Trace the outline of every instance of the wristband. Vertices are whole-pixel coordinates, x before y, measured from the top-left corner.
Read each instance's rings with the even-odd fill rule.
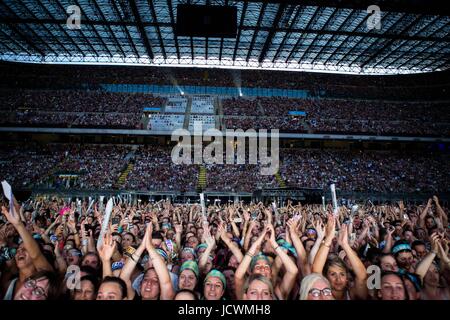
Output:
[[[323,240],[322,245],[328,248],[332,247],[331,246],[331,245],[326,244]]]
[[[248,256],[251,258],[255,257],[253,256],[255,255],[251,255],[251,254],[247,252],[247,253],[244,254]]]

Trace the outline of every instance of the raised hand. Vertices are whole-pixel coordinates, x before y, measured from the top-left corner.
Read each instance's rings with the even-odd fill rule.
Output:
[[[179,224],[175,224],[174,228],[175,228],[176,233],[181,234],[183,230],[183,227],[181,223]]]
[[[248,211],[246,211],[248,210],[244,211],[243,215],[245,223],[246,221],[247,223],[250,219],[250,215]]]
[[[295,233],[297,230],[297,226],[298,228],[299,221],[293,218],[289,219],[286,223],[286,224],[288,228],[291,233]]]
[[[207,243],[208,248],[214,248],[216,246],[216,242],[214,237],[212,237],[211,233],[209,228],[205,228],[204,231],[204,238],[206,245]]]
[[[326,228],[326,237],[330,238],[334,238],[335,234],[336,220],[333,214],[328,214],[327,216],[328,218]]]
[[[434,232],[430,237],[431,246],[432,250],[431,251],[437,255],[439,251],[439,242],[440,238],[438,233]]]
[[[107,262],[109,263],[116,248],[117,242],[113,240],[112,236],[108,231],[104,236],[102,245],[99,249],[98,251],[99,255],[102,260],[102,261]]]
[[[323,239],[325,236],[325,226],[324,226],[322,221],[320,220],[318,221],[317,221],[313,224],[315,229],[317,233],[318,239]]]
[[[5,216],[9,223],[10,223],[14,226],[16,226],[20,224],[20,218],[18,213],[16,212],[14,207],[12,208],[14,215],[11,215],[11,214],[8,209],[4,206],[2,206],[2,212]]]
[[[224,226],[224,223],[220,223],[218,227],[217,232],[220,236],[220,238],[223,238],[225,236],[226,232],[226,230]]]
[[[348,238],[348,226],[345,224],[343,224],[339,232],[338,240],[338,244],[343,248],[349,245]]]
[[[263,229],[259,236],[248,251],[251,255],[255,255],[257,250],[259,250],[266,235],[267,231],[267,225],[266,228]]]
[[[396,230],[394,226],[393,228],[392,224],[391,227],[390,225],[387,231],[387,233],[391,238],[393,235],[393,234],[395,231]]]
[[[269,233],[269,240],[272,245],[276,246],[277,243],[276,242],[275,232],[274,228],[272,224],[268,224],[265,226],[265,230],[268,235]]]
[[[433,200],[437,205],[439,202],[439,200],[437,196],[435,195],[433,196]]]
[[[155,248],[154,247],[152,241],[153,228],[153,224],[152,223],[148,223],[146,227],[146,229],[143,241],[148,251]]]

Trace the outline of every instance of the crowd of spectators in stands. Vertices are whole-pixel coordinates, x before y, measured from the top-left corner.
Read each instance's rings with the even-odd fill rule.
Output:
[[[73,173],[78,175],[75,184],[71,184],[71,188],[88,189],[103,188],[107,189],[122,188],[130,190],[159,191],[177,190],[194,191],[197,187],[199,166],[195,164],[176,164],[172,161],[170,148],[159,146],[142,146],[135,150],[128,146],[118,146],[54,144],[47,146],[35,146],[1,147],[0,170],[1,176],[19,187],[34,185],[55,187],[54,177],[61,173]],[[293,187],[326,188],[331,181],[335,181],[340,189],[347,191],[375,192],[388,193],[396,191],[403,192],[429,192],[448,191],[450,165],[449,156],[444,154],[398,153],[389,151],[375,151],[353,152],[346,150],[290,149],[282,148],[280,152],[280,167],[279,172],[286,185]],[[207,164],[207,189],[217,191],[244,191],[249,192],[262,187],[280,187],[274,176],[260,175],[260,164],[249,164],[249,159],[247,154],[245,164],[226,164],[226,156],[223,160],[224,164]],[[134,167],[128,175],[123,185],[115,185],[128,163],[132,163]],[[130,154],[130,158],[125,159],[126,154]],[[21,179],[22,173],[26,173],[25,177]]]
[[[396,135],[439,136],[450,136],[450,122],[449,103],[408,103],[374,102],[353,100],[305,99],[276,98],[258,98],[254,99],[236,98],[223,100],[224,123],[227,128],[244,129],[278,128],[281,132],[297,132],[351,134]],[[289,111],[304,111],[306,116],[289,116]]]
[[[172,161],[171,154],[171,150],[165,147],[145,146],[136,151],[133,170],[130,173],[124,186],[125,189],[145,191],[152,190],[168,191],[171,190],[195,190],[198,177],[198,165],[176,164]]]
[[[94,66],[22,65],[4,63],[0,65],[0,72],[5,76],[0,79],[0,86],[7,87],[42,88],[100,89],[102,84],[146,84],[171,85],[175,83],[180,86],[187,85],[228,87],[271,88],[307,90],[313,95],[340,98],[352,97],[362,99],[419,100],[447,100],[450,87],[448,72],[438,72],[421,74],[380,76],[349,75],[339,74],[277,71],[269,70],[233,70],[219,69],[146,67]]]
[[[16,187],[29,188],[34,186],[44,188],[65,188],[65,184],[61,184],[62,179],[58,179],[59,175],[74,175],[73,181],[69,186],[74,189],[112,189],[122,171],[127,163],[124,158],[131,151],[130,147],[124,146],[56,144],[43,145],[27,144],[18,144],[2,146],[0,154],[0,175]]]
[[[148,94],[133,93],[115,93],[99,91],[65,90],[2,90],[0,96],[0,108],[6,115],[0,119],[0,124],[6,125],[11,124],[15,125],[73,127],[92,127],[127,128],[134,129],[139,128],[142,117],[144,107],[161,106],[165,103],[165,99]]]
[[[259,97],[257,98],[229,98],[222,100],[223,112],[223,126],[232,129],[278,129],[282,132],[387,135],[450,136],[450,116],[448,102],[396,102],[353,100],[352,97],[345,99],[293,99],[278,97]],[[45,127],[109,128],[142,129],[144,124],[142,108],[152,106],[162,106],[167,102],[167,98],[140,93],[115,93],[99,91],[73,90],[2,90],[0,96],[0,108],[5,114],[0,120],[0,125],[11,125]],[[307,116],[297,116],[289,115],[289,111],[303,111]]]

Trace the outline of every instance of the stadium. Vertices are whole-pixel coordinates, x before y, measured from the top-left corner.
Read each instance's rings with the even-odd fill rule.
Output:
[[[5,1],[0,1],[0,178],[3,188],[2,211],[0,226],[0,298],[6,300],[156,300],[450,300],[450,284],[448,204],[450,193],[450,12],[435,1],[355,1],[107,0]],[[369,265],[380,268],[381,289],[366,285]],[[77,268],[76,286],[65,285],[71,266]],[[400,282],[403,291],[395,294],[382,288]],[[340,283],[329,273],[338,271],[346,275]]]

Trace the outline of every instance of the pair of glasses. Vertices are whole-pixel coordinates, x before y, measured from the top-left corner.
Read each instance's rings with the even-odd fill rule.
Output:
[[[32,294],[37,297],[47,297],[47,296],[44,289],[41,287],[37,286],[36,282],[37,281],[33,279],[29,279],[24,283],[24,287],[28,289],[33,289]]]
[[[331,296],[332,294],[332,290],[329,288],[324,288],[323,290],[312,288],[309,292],[312,296],[316,298],[322,296],[320,295],[327,296]]]

